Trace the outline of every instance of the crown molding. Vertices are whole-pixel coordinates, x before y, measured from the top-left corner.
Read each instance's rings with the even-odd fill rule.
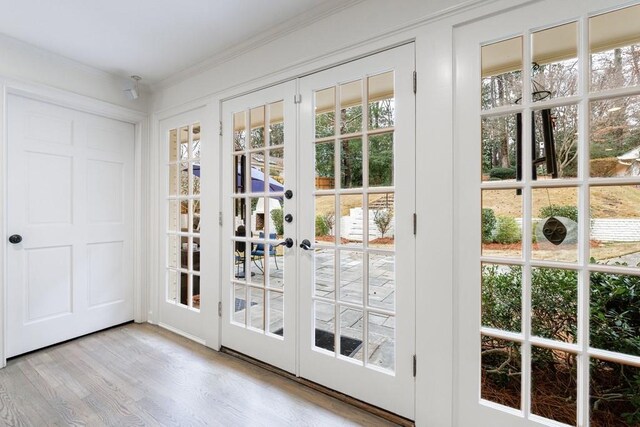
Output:
[[[9,77],[0,76],[0,82],[4,87],[5,94],[12,94],[65,107],[134,124],[145,122],[149,116],[147,112],[142,110],[137,110],[127,107],[67,90],[54,87],[44,84],[21,80]]]
[[[189,78],[200,74],[268,44],[271,42],[353,6],[366,0],[346,0],[337,5],[327,8],[322,12],[318,12],[318,6],[292,19],[296,24],[284,23],[271,29],[206,60],[185,69],[151,85],[152,92],[160,91],[175,85]],[[356,42],[319,56],[310,57],[289,65],[287,68],[297,68],[304,65],[316,62],[320,59],[333,56],[342,52],[351,50],[371,42],[386,38],[415,29],[426,24],[442,20],[493,4],[500,0],[468,0],[447,8],[398,25],[372,37]],[[536,2],[541,0],[515,0],[513,8],[528,3]],[[268,75],[279,74],[284,70],[280,69]],[[453,27],[461,24],[454,23]]]
[[[259,48],[285,36],[340,12],[366,0],[335,0],[335,1],[321,4],[302,13],[284,22],[254,36],[198,63],[184,69],[150,85],[152,91],[160,90],[172,86],[193,76],[197,75]]]
[[[213,92],[209,92],[186,100],[176,105],[166,106],[154,112],[165,115],[175,114],[195,103],[208,102],[214,102],[234,97],[262,88],[281,83],[290,79],[301,77],[394,47],[414,41],[416,29],[429,24],[449,20],[452,27],[456,27],[472,20],[478,19],[476,14],[471,18],[464,14],[504,1],[502,0],[468,0],[451,7],[425,15],[414,20],[399,24],[373,36],[350,43],[319,55],[311,54],[307,57],[288,64],[270,72],[258,75],[251,79],[236,83],[228,87]],[[153,87],[153,93],[158,94],[162,90],[223,63],[219,62],[213,65],[196,70],[189,68],[189,73],[170,81],[165,79],[166,85],[159,84]],[[507,9],[515,8],[524,4],[534,3],[542,0],[509,0],[514,3],[506,7],[499,7],[496,11],[493,6],[485,13],[480,13],[481,16],[491,15]],[[363,2],[364,0],[351,1],[351,5]],[[234,58],[242,54],[233,55]],[[253,49],[260,47],[256,45]]]
[[[0,43],[5,44],[10,48],[27,53],[45,60],[54,62],[64,66],[76,69],[88,74],[91,74],[106,81],[116,81],[123,82],[127,80],[127,77],[116,74],[94,67],[60,54],[50,51],[13,37],[0,33]]]

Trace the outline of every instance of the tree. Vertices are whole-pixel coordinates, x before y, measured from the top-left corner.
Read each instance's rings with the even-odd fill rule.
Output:
[[[284,145],[284,123],[272,123],[270,126],[269,136],[270,140],[270,146],[279,145]]]
[[[280,209],[273,209],[270,214],[276,230],[276,234],[279,236],[285,235],[284,234],[283,209],[279,208]]]
[[[393,143],[393,133],[387,133],[369,137],[369,186],[389,186],[393,185],[393,164],[394,160]]]
[[[392,220],[393,218],[393,214],[392,210],[388,209],[379,209],[374,211],[374,222],[378,230],[381,234],[381,237],[384,238],[385,233],[388,232],[391,227]]]
[[[368,151],[369,159],[369,186],[389,186],[393,185],[393,169],[394,159],[393,132],[369,136],[369,143]],[[386,99],[379,101],[369,103],[369,129],[375,129],[386,128],[394,125],[395,118],[394,99]]]
[[[482,92],[481,101],[483,109],[493,108],[514,103],[521,97],[522,75],[521,71],[516,71],[485,77],[482,81]],[[496,167],[508,168],[511,167],[514,151],[513,147],[514,139],[509,137],[516,134],[513,130],[515,125],[515,120],[511,124],[509,120],[494,120],[489,122],[493,125],[488,131],[490,143],[484,144],[486,140],[483,137],[483,149],[489,149],[489,169]]]
[[[341,141],[341,151],[340,155],[341,171],[341,182],[342,188],[362,187],[362,138],[354,138],[352,139],[345,139]],[[344,108],[340,111],[341,116],[340,123],[340,134],[343,135],[362,131],[362,105],[357,105],[352,107]]]

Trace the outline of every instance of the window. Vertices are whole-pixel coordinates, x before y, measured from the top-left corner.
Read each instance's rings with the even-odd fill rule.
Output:
[[[183,305],[190,308],[199,309],[200,305],[200,150],[200,123],[195,123],[190,125],[169,130],[168,180],[167,219],[167,278],[166,297],[167,301]]]
[[[640,6],[634,6],[549,28],[541,29],[482,46],[481,113],[481,190],[482,209],[479,213],[482,230],[481,271],[481,400],[521,411],[528,407],[529,419],[577,425],[578,413],[589,414],[590,425],[640,425],[640,216],[640,26]],[[581,46],[580,29],[583,25],[588,34],[588,46]]]

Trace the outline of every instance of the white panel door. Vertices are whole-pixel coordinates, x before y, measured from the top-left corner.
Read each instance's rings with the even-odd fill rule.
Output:
[[[299,243],[307,250],[300,250],[299,309],[300,375],[311,380],[411,419],[415,416],[414,367],[415,341],[415,238],[414,234],[415,192],[415,96],[413,91],[414,47],[409,44],[303,78],[299,83],[302,100],[300,112],[300,224]],[[437,159],[419,159],[425,163]]]
[[[571,0],[560,2],[550,0],[537,2],[455,28],[455,198],[454,278],[457,287],[456,324],[457,381],[455,394],[457,426],[628,426],[640,424],[640,358],[639,275],[640,233],[634,228],[640,217],[640,179],[636,166],[640,133],[637,116],[640,109],[640,26],[640,5],[623,8],[613,0]]]
[[[296,240],[297,208],[300,195],[296,190],[295,90],[295,82],[292,81],[223,102],[222,193],[223,198],[222,285],[222,345],[295,374],[297,331],[296,321],[298,281],[296,277]],[[287,238],[292,239],[289,247],[280,244]]]
[[[8,97],[8,212],[7,226],[9,234],[22,236],[19,243],[8,242],[7,335],[7,357],[13,356],[133,319],[133,174],[134,132],[133,125],[17,96]]]

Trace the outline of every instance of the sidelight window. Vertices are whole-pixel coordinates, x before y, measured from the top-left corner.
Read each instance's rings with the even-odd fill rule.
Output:
[[[169,147],[168,151],[167,210],[166,236],[167,240],[167,261],[166,272],[167,276],[166,297],[167,301],[182,305],[196,310],[200,309],[200,175],[200,123],[196,123],[182,127],[171,129],[168,136]]]

